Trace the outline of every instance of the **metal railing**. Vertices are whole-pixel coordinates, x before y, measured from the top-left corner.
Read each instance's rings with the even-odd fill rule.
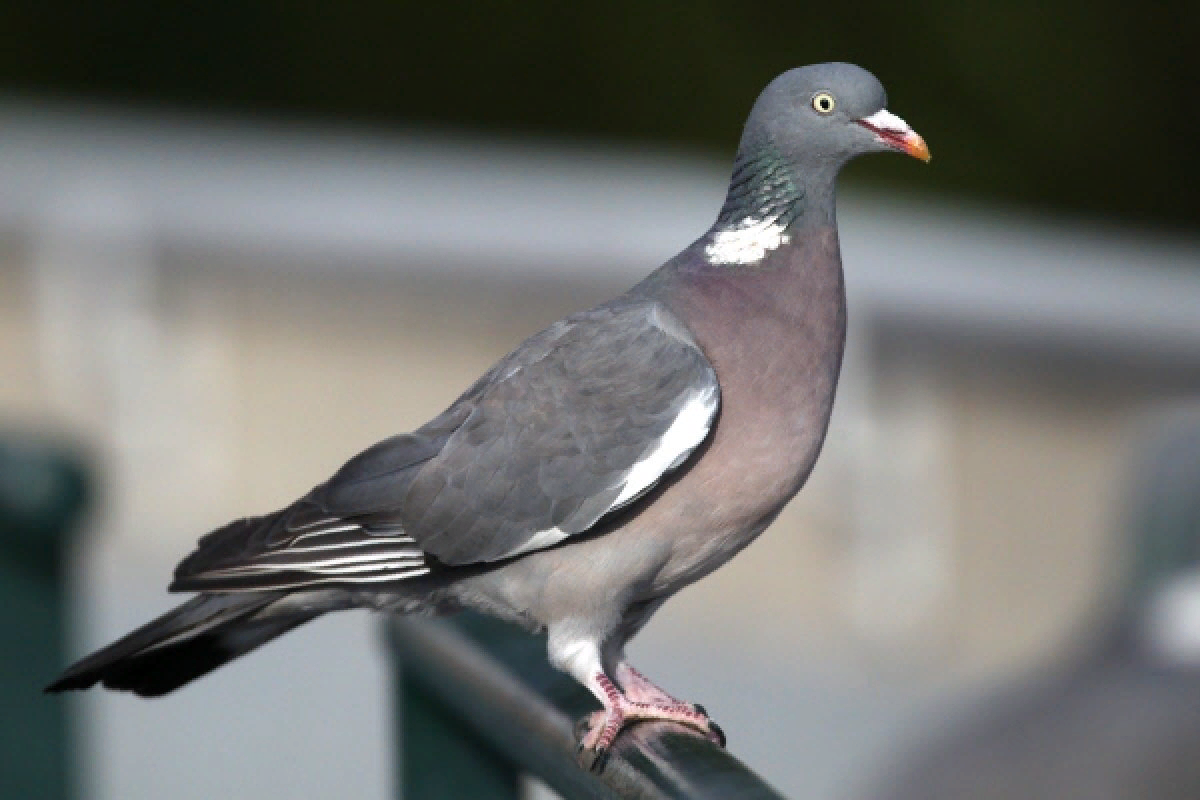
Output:
[[[401,759],[399,782],[404,800],[519,797],[521,773],[534,775],[565,798],[780,798],[777,793],[727,751],[673,723],[638,723],[621,734],[600,771],[586,771],[578,765],[573,720],[598,706],[585,689],[547,664],[544,636],[530,636],[507,625],[481,616],[467,614],[448,620],[397,618],[386,623],[395,663]]]

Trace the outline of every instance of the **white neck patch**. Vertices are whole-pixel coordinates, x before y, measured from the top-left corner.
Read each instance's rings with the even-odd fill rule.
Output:
[[[789,242],[790,238],[786,233],[786,228],[776,219],[761,219],[750,217],[738,222],[735,226],[716,231],[712,242],[706,246],[705,253],[711,264],[750,264],[759,262],[770,252]]]

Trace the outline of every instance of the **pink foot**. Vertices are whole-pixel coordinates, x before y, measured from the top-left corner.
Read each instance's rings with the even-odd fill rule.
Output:
[[[602,703],[605,709],[592,713],[587,719],[588,729],[581,739],[580,750],[589,750],[598,755],[608,749],[625,723],[625,710],[629,704],[625,697],[606,675],[599,673],[594,680],[603,692]]]
[[[580,751],[590,751],[595,759],[594,764],[599,764],[619,733],[631,723],[644,720],[654,720],[675,722],[695,729],[720,746],[725,746],[725,737],[719,726],[709,719],[703,708],[680,702],[655,687],[637,673],[642,682],[655,691],[649,693],[643,685],[633,691],[640,697],[653,697],[646,700],[634,700],[619,690],[605,674],[601,673],[593,679],[604,695],[602,702],[605,707],[602,711],[595,712],[586,719],[587,728],[580,741]]]
[[[653,683],[635,668],[624,660],[617,664],[615,677],[628,699],[636,702],[666,705],[686,705]]]

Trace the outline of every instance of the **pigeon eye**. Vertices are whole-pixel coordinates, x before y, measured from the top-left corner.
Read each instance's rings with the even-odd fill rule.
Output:
[[[817,113],[826,114],[831,113],[835,107],[835,100],[832,94],[828,92],[819,92],[812,97],[812,106]]]

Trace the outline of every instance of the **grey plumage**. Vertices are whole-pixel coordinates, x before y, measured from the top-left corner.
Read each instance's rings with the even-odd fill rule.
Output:
[[[650,303],[634,303],[576,314],[529,339],[485,375],[438,418],[414,434],[389,438],[347,463],[335,476],[290,508],[271,517],[236,522],[207,536],[177,570],[172,590],[233,590],[284,588],[349,580],[356,583],[429,574],[429,563],[452,566],[500,560],[533,547],[539,533],[562,531],[545,538],[549,545],[590,529],[600,517],[638,498],[622,496],[632,469],[650,454],[689,402],[707,402],[700,420],[706,431],[717,406],[718,383],[714,372],[680,323],[663,307]],[[570,414],[546,413],[569,408]]]
[[[412,519],[404,525],[427,551],[449,565],[498,560],[530,546],[531,535],[556,528],[571,536],[590,529],[603,514],[616,510],[630,470],[650,454],[688,403],[709,399],[701,421],[706,431],[716,406],[717,379],[709,363],[667,309],[652,303],[632,303],[578,314],[535,337],[493,369],[482,385],[462,401],[472,408],[462,426],[450,436],[440,454],[416,475],[404,498],[401,513]],[[570,409],[570,414],[546,413],[559,408]]]
[[[201,594],[73,665],[48,690],[53,691],[88,688],[101,677],[108,688],[134,691],[143,696],[162,696],[328,610],[290,607],[283,594],[263,592],[250,594]]]
[[[884,91],[872,75],[852,65],[829,64],[791,70],[767,86],[748,119],[725,204],[711,230],[623,296],[559,322],[522,343],[427,425],[369,448],[288,509],[232,523],[207,535],[177,569],[171,590],[203,592],[198,609],[219,602],[202,598],[276,598],[255,606],[254,620],[358,606],[396,611],[478,609],[549,631],[550,659],[590,688],[606,708],[587,745],[603,751],[626,720],[652,712],[713,732],[707,719],[650,684],[624,662],[623,646],[670,594],[719,566],[757,536],[804,483],[824,440],[845,336],[845,304],[834,214],[834,182],[841,165],[860,153],[898,149],[927,159],[924,143],[902,121],[884,111]],[[191,631],[212,641],[212,627],[201,629],[177,611],[71,668],[51,689],[78,688],[96,682],[149,694],[135,679],[116,678],[123,665],[154,648],[180,647]],[[221,631],[236,631],[248,617],[231,609],[220,617]]]

